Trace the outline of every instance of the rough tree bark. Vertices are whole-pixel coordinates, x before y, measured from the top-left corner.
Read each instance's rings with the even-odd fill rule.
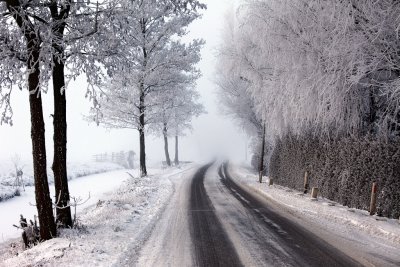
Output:
[[[265,126],[265,122],[263,126],[262,141],[261,150],[259,166],[259,182],[262,183],[262,177],[264,170],[264,163],[265,145],[265,130],[266,132]]]
[[[178,137],[176,134],[175,139],[175,156],[174,161],[175,165],[179,165],[178,145]]]
[[[40,236],[42,240],[47,240],[56,236],[56,229],[49,190],[47,174],[45,139],[45,126],[43,117],[42,100],[40,92],[40,69],[39,62],[41,42],[40,37],[34,27],[31,23],[26,23],[29,19],[24,9],[20,6],[20,2],[15,0],[6,1],[7,7],[21,30],[26,40],[28,57],[27,62],[27,68],[31,70],[28,75],[28,88],[30,93],[29,98],[30,106],[31,128],[32,148],[35,190],[35,194],[36,204],[40,226]]]
[[[32,148],[34,172],[36,202],[38,213],[40,228],[40,233],[41,239],[46,240],[56,236],[56,227],[52,207],[52,202],[50,195],[47,175],[45,139],[45,127],[43,117],[41,94],[30,94],[29,101],[30,101],[31,123],[31,128]],[[38,90],[40,70],[39,69],[38,63],[34,63],[33,67],[34,71],[29,74],[28,79],[29,88],[30,92]],[[28,61],[28,65],[32,64],[32,62],[38,62],[39,58],[38,48],[31,52],[32,55]]]
[[[57,8],[57,3],[53,1],[53,5],[50,6],[51,15],[53,20],[52,34],[53,34],[52,46],[53,50],[53,68],[52,72],[54,101],[54,115],[53,119],[54,133],[53,137],[54,143],[54,155],[52,168],[54,175],[55,191],[55,195],[57,203],[56,214],[56,221],[59,226],[64,227],[72,227],[73,222],[69,205],[70,199],[67,174],[67,133],[66,110],[65,78],[64,73],[64,64],[63,60],[64,52],[64,48],[60,46],[60,42],[63,38],[65,26],[65,19],[69,16],[70,5],[66,4],[59,12]]]
[[[145,132],[144,134],[145,126],[145,113],[146,109],[145,102],[145,95],[146,95],[144,82],[145,78],[145,71],[147,64],[147,51],[145,46],[142,47],[143,59],[143,75],[142,79],[139,84],[140,93],[139,102],[139,113],[140,111],[139,120],[139,127],[140,149],[140,173],[141,177],[147,176],[146,162],[145,145]],[[146,24],[144,19],[141,19],[141,28],[144,39],[146,38]]]
[[[168,145],[168,140],[167,129],[167,125],[168,124],[164,123],[163,131],[164,143],[164,149],[166,160],[166,164],[169,166],[171,166],[171,162],[169,154]]]

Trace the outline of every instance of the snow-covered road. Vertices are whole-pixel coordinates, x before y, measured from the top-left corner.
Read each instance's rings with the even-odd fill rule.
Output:
[[[131,254],[127,255],[130,263],[136,266],[192,266],[194,261],[192,256],[190,232],[188,226],[189,225],[187,213],[189,206],[191,181],[194,175],[197,171],[197,168],[187,170],[178,176],[170,176],[169,178],[173,185],[174,190],[172,195],[162,214],[157,222],[149,239],[140,250],[139,254]],[[129,264],[124,265],[129,267]]]

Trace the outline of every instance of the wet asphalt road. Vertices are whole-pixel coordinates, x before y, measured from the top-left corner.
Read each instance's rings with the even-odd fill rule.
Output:
[[[236,173],[230,173],[227,164],[209,164],[198,168],[192,168],[179,175],[174,175],[169,178],[173,185],[174,190],[164,210],[156,222],[146,241],[141,245],[138,253],[128,253],[129,266],[205,266],[209,267],[218,266],[234,267],[239,266],[294,266],[320,266],[324,267],[337,266],[361,266],[357,262],[303,227],[287,218],[287,214],[274,204],[256,194],[239,186],[232,177]]]
[[[268,203],[244,190],[234,182],[228,171],[227,164],[223,164],[218,167],[218,177],[220,184],[216,186],[218,190],[207,192],[205,186],[205,174],[212,164],[201,167],[195,174],[190,187],[189,226],[191,238],[193,245],[195,266],[242,266],[246,265],[275,266],[361,266],[357,262],[304,228],[277,213],[268,207]],[[218,210],[228,210],[230,214],[219,216],[209,195],[213,191],[217,194],[228,194],[232,196],[217,197],[216,205],[218,205],[218,199],[236,198],[237,202],[231,201],[227,203],[220,202],[224,206]],[[246,246],[251,249],[250,256],[254,261],[242,261],[237,251]],[[230,237],[231,233],[245,240],[239,244],[235,244]],[[228,231],[223,227],[230,224]]]

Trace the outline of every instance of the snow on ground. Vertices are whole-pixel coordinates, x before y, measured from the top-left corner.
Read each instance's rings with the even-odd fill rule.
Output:
[[[268,177],[263,177],[263,183],[258,183],[258,176],[249,167],[229,165],[232,172],[232,177],[241,184],[272,201],[285,208],[296,216],[319,226],[324,230],[329,231],[353,243],[356,243],[363,250],[370,254],[375,253],[377,257],[386,257],[400,265],[400,224],[399,220],[372,216],[367,211],[350,208],[324,198],[318,197],[318,200],[311,199],[310,195],[278,185],[268,186]]]
[[[76,180],[69,181],[69,190],[72,197],[80,198],[84,204],[77,206],[77,212],[81,211],[84,208],[94,204],[103,193],[117,188],[126,178],[126,171],[122,170],[86,176]],[[26,187],[26,191],[21,191],[21,195],[19,196],[4,202],[0,202],[0,214],[6,214],[0,221],[0,243],[4,242],[11,238],[20,237],[21,231],[11,225],[18,224],[20,214],[22,214],[28,219],[33,219],[33,217],[37,212],[36,207],[32,205],[35,203],[34,187]],[[54,190],[54,186],[50,186],[51,197],[55,195]]]
[[[90,161],[88,162],[70,162],[67,164],[68,172],[68,180],[72,180],[79,177],[116,170],[122,169],[122,166],[114,163],[106,162],[98,162]],[[0,162],[0,202],[10,199],[19,194],[16,193],[17,189],[14,188],[15,178],[15,168],[11,161]],[[29,187],[34,185],[33,170],[31,164],[21,164],[20,167],[23,167],[23,181],[24,185]],[[50,168],[51,164],[48,164],[48,179],[50,184],[52,184],[54,180],[53,177],[53,173]],[[17,191],[21,191],[21,189]]]
[[[115,185],[120,183],[116,181],[124,180],[116,191],[91,198],[92,204],[78,214],[79,229],[62,230],[60,237],[45,242],[28,250],[22,251],[20,247],[20,241],[16,240],[0,247],[0,266],[110,266],[121,261],[120,256],[128,251],[134,253],[140,245],[145,241],[149,234],[164,206],[168,201],[173,191],[173,186],[168,176],[177,175],[191,166],[181,168],[159,169],[149,169],[149,177],[139,178],[136,173],[129,175],[123,172],[116,172],[108,174],[101,174],[111,181],[115,181]],[[96,186],[103,183],[99,181]],[[75,181],[83,181],[82,178]],[[106,183],[105,187],[110,186]]]

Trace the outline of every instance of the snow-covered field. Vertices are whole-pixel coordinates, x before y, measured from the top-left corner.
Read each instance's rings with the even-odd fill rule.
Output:
[[[301,219],[302,223],[306,222],[305,226],[309,228],[315,226],[317,227],[312,229],[314,233],[319,228],[324,232],[328,231],[349,243],[357,246],[362,253],[369,254],[368,257],[356,255],[360,258],[364,257],[365,262],[361,262],[369,266],[379,266],[374,264],[367,258],[373,255],[376,257],[385,257],[391,262],[396,263],[400,265],[400,220],[390,219],[374,216],[369,216],[369,212],[347,207],[326,199],[319,197],[317,201],[310,198],[310,195],[305,195],[301,192],[277,185],[268,186],[269,181],[267,177],[263,177],[263,183],[258,183],[258,176],[248,167],[241,167],[235,166],[230,168],[233,178],[242,185],[285,208],[288,212]]]
[[[114,171],[105,173],[86,176],[70,181],[69,184],[70,193],[72,197],[80,198],[82,202],[87,201],[83,204],[76,207],[78,212],[86,207],[94,204],[103,193],[117,188],[127,177],[126,171],[120,171]],[[18,225],[19,219],[19,215],[22,214],[29,219],[33,219],[34,214],[37,214],[36,207],[32,205],[35,204],[34,187],[26,187],[26,191],[22,191],[20,196],[4,202],[0,202],[0,214],[6,214],[0,221],[0,243],[8,240],[8,239],[20,236],[20,230],[12,226],[14,224]],[[54,187],[50,185],[50,190],[51,196],[54,196]]]
[[[60,237],[48,241],[26,251],[22,251],[20,241],[7,242],[0,246],[0,266],[109,266],[125,260],[120,258],[127,251],[134,253],[149,235],[164,205],[168,202],[173,190],[172,182],[167,178],[172,175],[177,175],[190,167],[189,165],[180,169],[176,168],[164,169],[149,169],[149,177],[139,178],[136,172],[132,176],[123,171],[101,174],[104,180],[99,180],[99,174],[71,181],[71,194],[74,194],[73,183],[77,183],[77,188],[95,188],[102,187],[101,192],[110,191],[105,194],[91,195],[90,203],[86,203],[84,210],[78,213],[79,228],[70,230],[62,230]],[[96,180],[90,181],[84,186],[84,180],[89,180],[94,176]],[[117,187],[112,193],[113,188]],[[8,201],[3,204],[11,203]]]
[[[68,172],[68,181],[79,177],[121,169],[123,168],[119,165],[114,163],[106,162],[98,162],[91,161],[87,162],[71,162],[67,164]],[[16,195],[17,188],[14,187],[16,176],[15,172],[15,167],[11,161],[0,161],[0,202],[11,199]],[[20,166],[23,170],[23,182],[25,186],[29,187],[34,185],[33,172],[32,164],[24,163],[23,165],[21,162]],[[49,183],[52,184],[54,180],[52,171],[49,163],[48,171],[48,175]],[[22,188],[17,191],[23,194],[23,189]],[[28,187],[28,192],[30,190]]]

